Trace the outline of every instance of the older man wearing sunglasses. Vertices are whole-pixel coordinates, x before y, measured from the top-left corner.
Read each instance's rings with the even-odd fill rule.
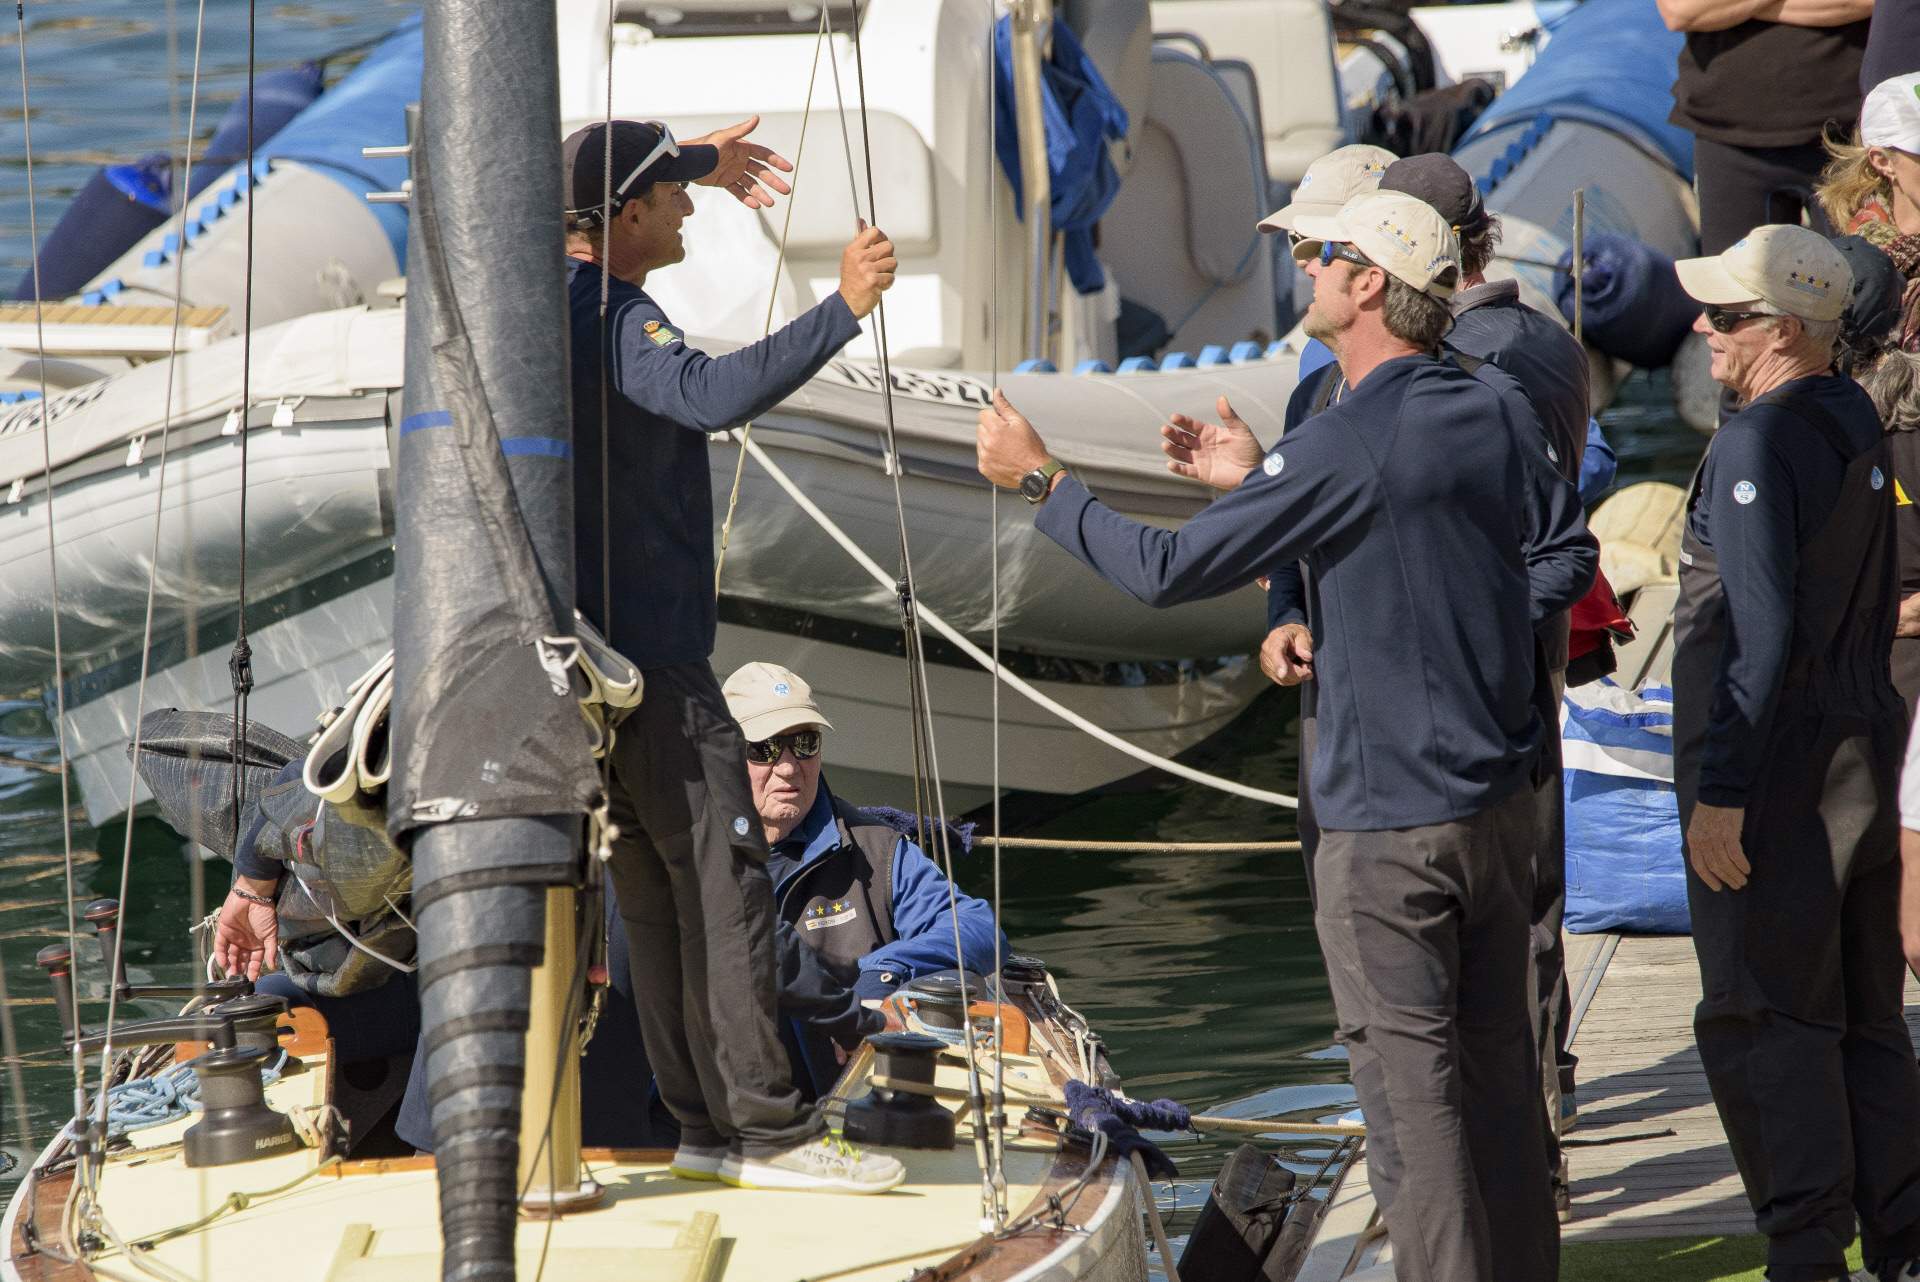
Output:
[[[722,689],[745,738],[748,779],[767,846],[778,913],[807,944],[837,966],[859,975],[852,991],[862,999],[880,998],[915,976],[958,967],[991,974],[999,933],[989,904],[958,891],[917,844],[832,793],[822,776],[825,734],[832,729],[805,681],[787,668],[753,661],[734,671]],[[956,923],[962,952],[955,955]]]
[[[1761,226],[1720,255],[1677,263],[1681,285],[1706,309],[1696,325],[1712,352],[1712,373],[1744,403],[1716,433],[1693,482],[1683,534],[1674,666],[1676,782],[1690,870],[1689,899],[1704,994],[1694,1021],[1700,1054],[1761,1232],[1769,1238],[1767,1275],[1776,1282],[1820,1282],[1849,1276],[1844,1254],[1859,1218],[1866,1265],[1879,1280],[1914,1277],[1920,1265],[1920,1077],[1903,1015],[1897,786],[1906,716],[1887,661],[1898,607],[1892,468],[1878,417],[1865,392],[1833,368],[1835,344],[1853,278],[1844,256],[1822,236],[1799,226]]]

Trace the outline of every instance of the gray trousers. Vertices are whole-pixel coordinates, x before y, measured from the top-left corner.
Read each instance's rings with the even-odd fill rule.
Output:
[[[1549,1185],[1533,1014],[1529,935],[1533,903],[1535,796],[1525,788],[1468,819],[1416,828],[1374,832],[1322,830],[1316,861],[1316,923],[1350,1060],[1354,1086],[1366,1117],[1369,1179],[1392,1241],[1398,1282],[1553,1282],[1558,1276],[1558,1228]]]
[[[777,1035],[773,905],[764,839],[745,771],[744,743],[708,663],[647,670],[643,701],[618,732],[612,763],[611,818],[620,830],[609,869],[626,934],[640,1030],[662,1099],[681,1126],[683,1144],[718,1147],[736,1139],[749,1156],[767,1156],[825,1132],[825,1123],[795,1090],[786,1053]]]

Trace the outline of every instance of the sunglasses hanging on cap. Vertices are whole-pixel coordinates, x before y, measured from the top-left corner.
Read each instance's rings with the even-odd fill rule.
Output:
[[[1713,330],[1722,334],[1730,333],[1737,325],[1746,320],[1775,315],[1773,312],[1748,310],[1744,311],[1729,310],[1715,305],[1706,305],[1703,310],[1706,319]]]
[[[646,156],[613,191],[615,205],[623,201],[628,190],[637,178],[663,156],[678,158],[680,154],[680,148],[670,129],[664,122],[647,120],[646,124],[658,130],[660,135],[658,142]]]
[[[764,740],[747,742],[746,753],[749,762],[760,765],[772,765],[777,763],[785,751],[790,750],[797,761],[808,760],[818,755],[822,746],[822,736],[819,730],[807,730],[769,737]]]

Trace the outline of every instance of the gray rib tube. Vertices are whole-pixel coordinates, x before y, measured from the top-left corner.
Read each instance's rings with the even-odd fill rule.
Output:
[[[395,774],[389,793],[389,830],[414,856],[422,1012],[440,1193],[444,1280],[512,1279],[517,1208],[516,1170],[531,968],[542,957],[544,887],[578,877],[581,806],[595,787],[569,694],[555,695],[538,663],[538,637],[570,633],[573,593],[571,428],[561,230],[556,33],[553,0],[430,0],[425,9],[422,109],[414,149],[408,274],[407,385],[397,452]]]

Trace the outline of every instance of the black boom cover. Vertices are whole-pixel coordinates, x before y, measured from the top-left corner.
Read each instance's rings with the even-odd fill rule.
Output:
[[[1177,1263],[1182,1278],[1206,1279],[1210,1282],[1262,1282],[1269,1277],[1264,1267],[1295,1199],[1295,1174],[1254,1144],[1243,1144],[1233,1153],[1218,1176]]]

